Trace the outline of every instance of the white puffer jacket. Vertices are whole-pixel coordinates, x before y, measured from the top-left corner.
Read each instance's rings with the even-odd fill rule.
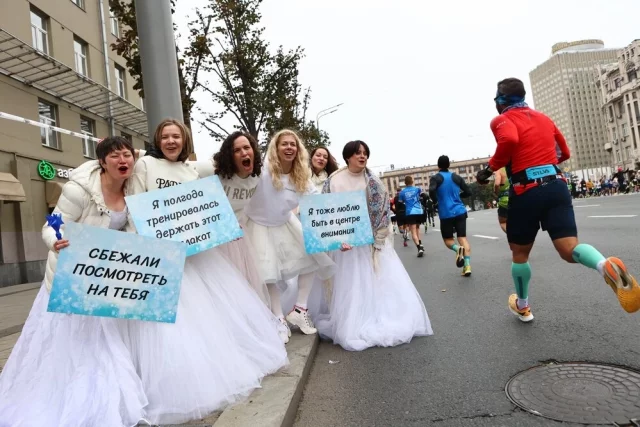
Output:
[[[62,192],[53,213],[62,214],[63,223],[75,222],[103,228],[108,228],[110,224],[110,212],[105,204],[102,192],[100,175],[101,169],[97,160],[86,162],[72,172],[68,182],[63,187]],[[58,254],[53,248],[57,240],[54,230],[46,222],[42,230],[42,237],[44,242],[49,249],[44,280],[46,288],[50,291],[56,269]],[[124,231],[135,232],[135,228],[130,217]],[[131,181],[125,182],[125,195],[130,194]],[[65,225],[61,225],[61,233],[64,239],[64,231]]]

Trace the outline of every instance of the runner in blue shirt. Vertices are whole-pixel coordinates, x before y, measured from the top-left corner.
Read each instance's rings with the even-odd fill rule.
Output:
[[[431,198],[438,203],[441,233],[443,239],[446,246],[456,253],[456,266],[462,268],[462,275],[467,277],[471,276],[470,258],[471,250],[470,245],[466,237],[466,229],[467,209],[461,199],[471,195],[469,188],[462,177],[449,171],[450,161],[447,156],[440,156],[438,160],[439,172],[431,177],[429,191]],[[457,244],[454,239],[454,231],[457,236]]]
[[[409,228],[414,243],[415,243],[418,250],[418,257],[422,257],[424,253],[424,249],[419,236],[419,225],[423,222],[424,212],[421,202],[420,197],[421,192],[420,188],[413,186],[414,181],[412,176],[405,176],[405,183],[406,187],[402,190],[399,196],[399,200],[405,204],[405,222]]]

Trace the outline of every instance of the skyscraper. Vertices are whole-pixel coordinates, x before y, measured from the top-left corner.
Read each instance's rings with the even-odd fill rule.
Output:
[[[605,49],[604,44],[601,40],[581,40],[581,41],[557,43],[552,48],[552,56],[533,70],[530,74],[534,107],[553,119],[567,140],[572,154],[572,158],[563,165],[573,170],[610,166],[610,156],[605,150],[604,145],[607,141],[608,133],[602,116],[599,90],[595,83],[596,79],[594,71],[596,66],[617,62],[619,49]]]

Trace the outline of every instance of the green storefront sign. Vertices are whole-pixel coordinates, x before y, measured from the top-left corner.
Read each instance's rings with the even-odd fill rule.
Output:
[[[51,180],[57,176],[64,179],[68,179],[73,169],[57,169],[50,163],[44,160],[41,160],[38,165],[37,170],[38,174],[42,179],[47,180]]]

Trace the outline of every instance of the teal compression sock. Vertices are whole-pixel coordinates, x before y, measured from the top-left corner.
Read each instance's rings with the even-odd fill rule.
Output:
[[[459,247],[457,243],[456,245],[455,242],[450,249],[455,252],[457,252]]]
[[[464,256],[464,266],[469,266],[470,264],[470,256]]]
[[[512,269],[511,269],[515,287],[518,298],[522,300],[528,300],[528,294],[529,282],[531,278],[531,268],[529,262],[520,264],[516,263],[512,263]]]
[[[595,270],[599,270],[598,264],[604,262],[605,258],[597,249],[590,245],[586,244],[578,244],[574,249],[572,254],[573,260],[587,267]]]

